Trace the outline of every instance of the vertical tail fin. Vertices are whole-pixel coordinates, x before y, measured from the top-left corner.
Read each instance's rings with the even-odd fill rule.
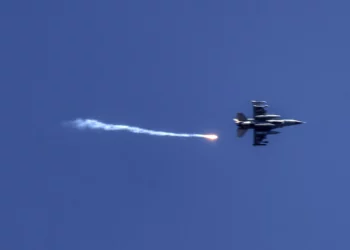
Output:
[[[239,121],[247,121],[247,117],[242,113],[241,114],[240,112],[236,114],[236,119]]]

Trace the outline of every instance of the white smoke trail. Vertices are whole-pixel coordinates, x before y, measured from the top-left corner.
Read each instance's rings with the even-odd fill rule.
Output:
[[[94,129],[99,129],[107,131],[112,131],[125,130],[134,133],[139,133],[158,136],[184,137],[199,137],[208,139],[213,140],[217,140],[218,136],[214,134],[198,134],[176,133],[160,131],[157,131],[136,127],[125,125],[120,125],[108,124],[101,122],[97,120],[89,119],[77,119],[68,123],[72,124],[75,127],[81,129],[87,129],[85,128]]]

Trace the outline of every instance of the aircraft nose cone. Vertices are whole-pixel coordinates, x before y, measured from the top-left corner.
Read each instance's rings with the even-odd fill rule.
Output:
[[[298,121],[297,119],[296,124],[303,124],[307,122],[302,121]]]

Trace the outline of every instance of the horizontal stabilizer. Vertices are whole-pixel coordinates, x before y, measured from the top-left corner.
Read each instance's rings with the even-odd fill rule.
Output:
[[[247,117],[242,113],[241,114],[240,112],[236,114],[236,119],[240,121],[247,121]]]
[[[239,128],[237,130],[237,137],[243,137],[247,131],[247,129],[243,129]]]

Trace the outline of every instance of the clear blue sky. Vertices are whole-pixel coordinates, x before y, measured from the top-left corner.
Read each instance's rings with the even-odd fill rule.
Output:
[[[0,183],[0,249],[54,249],[77,250],[114,249],[133,250],[224,249],[255,250],[346,250],[350,249],[349,156],[349,110],[350,76],[349,69],[350,47],[348,1],[313,1],[305,0],[283,1],[176,0],[94,1],[89,0],[45,1],[24,1],[6,1],[0,4],[0,43],[2,123]],[[232,119],[239,110],[251,116],[251,99],[266,100],[271,106],[271,112],[306,121],[304,125],[284,129],[280,135],[271,135],[269,147],[253,147],[251,132],[241,139],[236,139],[236,128]],[[221,138],[215,143],[200,139],[163,138],[120,132],[83,132],[62,127],[61,122],[81,117],[99,119],[106,122],[176,132],[217,133]]]

